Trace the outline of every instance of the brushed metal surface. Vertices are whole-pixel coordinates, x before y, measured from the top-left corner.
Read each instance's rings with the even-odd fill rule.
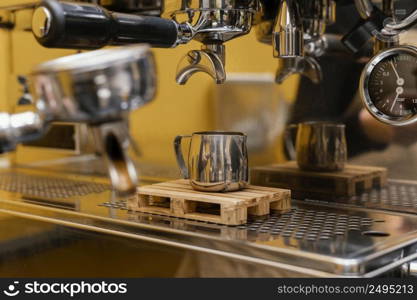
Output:
[[[316,202],[293,201],[293,211],[282,215],[272,214],[264,219],[251,220],[248,224],[241,226],[228,226],[128,211],[123,200],[114,198],[114,193],[109,190],[99,193],[91,193],[83,196],[66,198],[66,201],[79,203],[66,209],[51,207],[48,202],[28,203],[20,193],[0,191],[0,212],[9,215],[63,225],[84,230],[108,234],[132,240],[140,240],[201,253],[200,259],[204,258],[206,254],[228,260],[257,266],[258,271],[266,267],[286,276],[338,276],[369,277],[377,276],[400,267],[404,263],[415,259],[416,253],[411,249],[417,245],[417,215],[354,207],[348,207],[341,204],[327,204]]]
[[[369,208],[381,210],[395,211],[399,212],[417,214],[417,182],[413,181],[393,180],[388,180],[388,183],[386,187],[380,189],[376,188],[353,197],[342,197],[334,201],[338,204]]]

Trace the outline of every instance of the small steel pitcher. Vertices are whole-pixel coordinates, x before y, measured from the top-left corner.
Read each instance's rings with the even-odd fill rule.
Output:
[[[214,192],[226,192],[239,190],[245,187],[249,183],[248,166],[248,159],[246,142],[247,138],[243,133],[231,132],[198,132],[194,133],[190,136],[178,136],[175,138],[174,145],[177,161],[183,177],[190,180],[191,187],[196,190]],[[188,156],[188,164],[185,163],[181,148],[181,142],[183,138],[191,138]]]
[[[307,122],[294,125],[290,125],[287,129],[285,143],[291,159],[295,158],[300,169],[311,171],[338,171],[344,169],[347,158],[347,146],[345,134],[345,125],[341,124],[325,122]],[[290,139],[289,129],[296,128],[297,130],[295,150],[293,143]]]

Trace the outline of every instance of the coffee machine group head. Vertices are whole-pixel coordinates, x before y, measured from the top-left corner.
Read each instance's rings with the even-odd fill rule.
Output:
[[[191,38],[202,43],[201,50],[193,50],[188,52],[179,63],[177,70],[176,81],[180,84],[185,84],[192,75],[197,72],[203,72],[208,74],[214,79],[216,83],[222,83],[226,80],[225,65],[225,60],[226,56],[224,43],[235,38],[246,34],[250,31],[254,16],[258,9],[258,0],[230,0],[220,1],[198,0],[184,1],[170,0],[166,0],[164,12],[163,16],[174,20],[188,32],[183,41],[188,42]]]
[[[259,23],[256,29],[257,37],[259,41],[272,45],[273,49],[273,56],[280,59],[281,63],[276,75],[276,82],[281,83],[287,78],[294,74],[300,74],[306,76],[316,83],[321,82],[321,69],[315,58],[320,56],[325,52],[327,45],[327,41],[324,35],[325,31],[327,25],[335,22],[335,4],[334,0],[283,0],[275,1],[261,0],[261,6],[262,6]]]

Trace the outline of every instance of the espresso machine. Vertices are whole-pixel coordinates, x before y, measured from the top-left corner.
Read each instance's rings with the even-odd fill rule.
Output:
[[[156,47],[175,47],[195,39],[203,44],[201,50],[190,50],[178,64],[176,82],[183,85],[193,73],[200,72],[208,73],[217,83],[222,83],[226,80],[225,63],[225,42],[248,33],[256,24],[257,39],[262,42],[273,45],[273,56],[283,60],[282,67],[277,73],[278,84],[293,73],[300,73],[310,77],[315,83],[320,81],[320,67],[314,58],[323,54],[329,46],[344,51],[337,41],[324,37],[326,25],[335,21],[335,1],[229,1],[219,4],[208,1],[193,1],[186,3],[168,0],[164,2],[159,11],[162,18],[150,15],[146,10],[135,11],[138,15],[129,15],[108,11],[104,7],[114,8],[119,6],[110,5],[102,7],[98,5],[64,2],[45,1],[35,11],[33,21],[33,31],[37,39],[43,46],[57,48],[96,49],[106,45],[113,45],[144,42]],[[110,31],[111,23],[115,29]]]
[[[264,218],[253,219],[246,224],[233,226],[131,211],[127,208],[126,199],[133,191],[138,179],[127,152],[131,139],[128,128],[143,132],[149,129],[132,120],[135,110],[153,99],[156,91],[156,81],[165,76],[166,66],[159,66],[159,73],[155,72],[160,58],[188,46],[186,54],[182,53],[173,79],[185,90],[193,87],[194,81],[187,82],[196,73],[206,73],[218,84],[226,83],[226,47],[235,41],[254,34],[252,41],[268,48],[271,64],[277,62],[273,80],[278,84],[286,84],[289,77],[295,74],[306,78],[316,85],[321,85],[323,79],[320,58],[324,55],[353,56],[370,61],[363,72],[359,91],[366,107],[377,118],[392,125],[407,125],[414,122],[415,74],[411,64],[397,65],[398,61],[411,62],[417,57],[414,46],[400,44],[399,34],[411,28],[417,19],[415,10],[398,19],[394,1],[348,0],[271,0],[180,1],[174,0],[134,1],[125,0],[63,1],[46,0],[7,8],[11,15],[21,9],[31,12],[31,25],[25,31],[31,31],[40,52],[49,53],[58,49],[70,49],[81,53],[40,64],[27,77],[33,107],[31,111],[16,114],[2,113],[0,117],[2,151],[11,151],[20,143],[39,138],[47,126],[56,121],[87,124],[95,138],[95,146],[107,163],[110,180],[67,172],[12,166],[0,171],[0,222],[14,225],[16,237],[0,229],[0,238],[7,247],[0,251],[0,256],[9,257],[0,266],[6,272],[12,263],[16,263],[15,273],[25,276],[36,274],[38,265],[50,267],[45,274],[50,276],[189,277],[404,277],[417,276],[417,183],[405,180],[389,180],[387,187],[371,189],[356,196],[327,201],[310,198],[292,200],[292,209],[284,213],[272,213]],[[328,32],[328,28],[338,23],[336,8],[354,4],[360,19],[342,36]],[[179,176],[155,171],[150,177],[139,178],[140,184],[158,182]],[[377,74],[391,90],[378,94],[375,86]],[[392,59],[396,72],[383,76]],[[387,109],[381,99],[395,96]],[[67,252],[65,262],[55,256],[62,251]],[[165,48],[156,55],[155,64],[151,52],[158,48]],[[160,84],[158,92],[168,97],[163,88]],[[155,115],[154,126],[163,121]],[[15,26],[11,17],[9,31]],[[246,60],[257,60],[256,54]]]

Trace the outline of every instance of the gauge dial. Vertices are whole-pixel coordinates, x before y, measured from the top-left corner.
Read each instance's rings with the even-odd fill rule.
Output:
[[[371,60],[365,68],[361,78],[361,94],[363,102],[372,115],[381,121],[393,125],[405,125],[417,121],[417,48],[409,46],[399,47],[389,49],[380,53]]]

